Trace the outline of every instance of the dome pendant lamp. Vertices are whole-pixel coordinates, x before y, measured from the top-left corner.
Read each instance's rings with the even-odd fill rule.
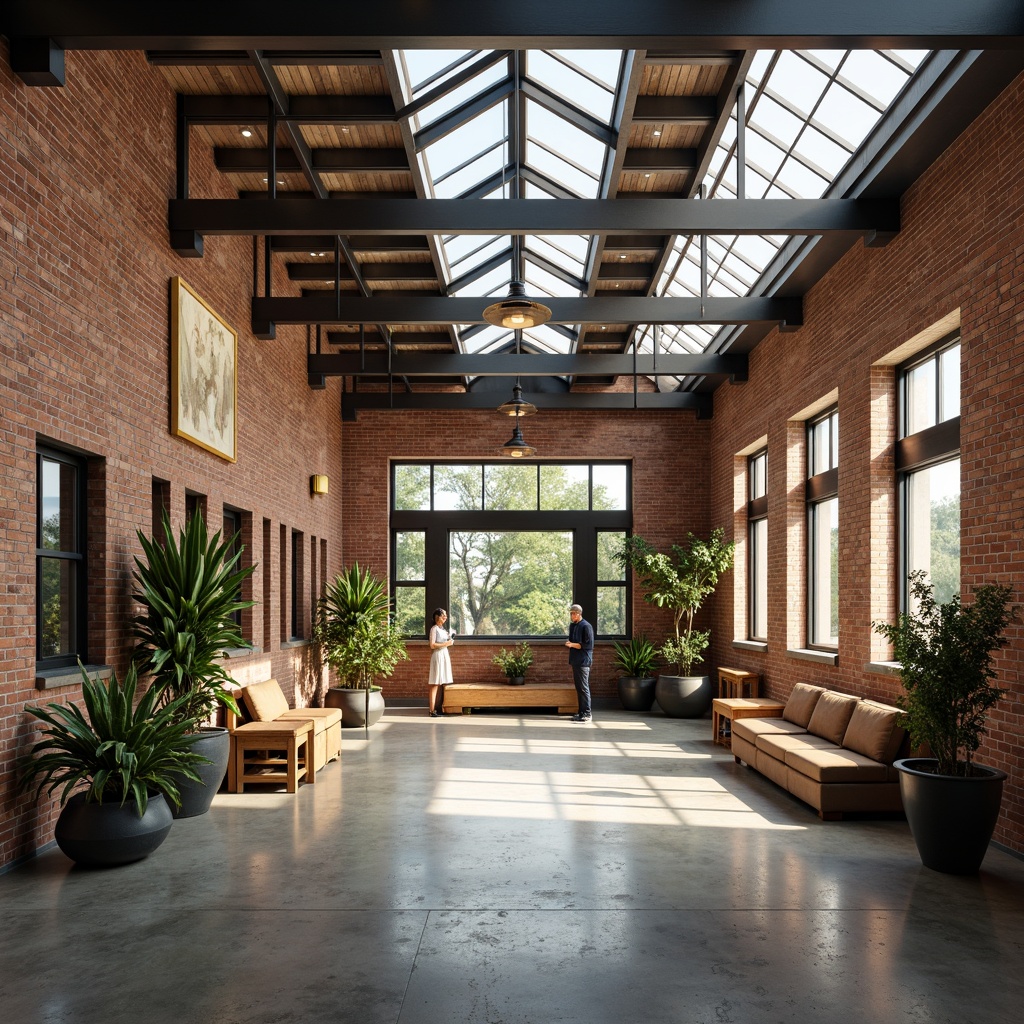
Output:
[[[517,459],[536,455],[536,449],[528,444],[523,437],[519,424],[519,413],[517,412],[512,437],[498,449],[498,453],[508,457]]]

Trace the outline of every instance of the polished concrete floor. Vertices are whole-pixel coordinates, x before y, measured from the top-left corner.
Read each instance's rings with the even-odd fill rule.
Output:
[[[7,1024],[318,1024],[322,1022],[401,1024],[546,1024],[550,1022],[937,1022],[991,1024],[1024,1020],[1024,861],[991,848],[977,878],[948,877],[921,867],[904,820],[824,821],[710,742],[710,720],[686,721],[600,709],[589,727],[546,715],[485,714],[430,720],[422,708],[390,709],[365,742],[362,731],[345,731],[342,757],[295,795],[257,789],[242,795],[219,794],[207,816],[177,821],[165,843],[144,862],[100,872],[77,869],[55,849],[0,877],[0,1019]]]

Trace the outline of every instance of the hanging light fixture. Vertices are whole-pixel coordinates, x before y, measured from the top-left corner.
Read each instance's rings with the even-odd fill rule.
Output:
[[[524,283],[520,278],[520,255],[519,234],[512,234],[512,279],[507,297],[486,307],[482,314],[484,320],[495,326],[516,330],[528,329],[545,323],[551,319],[553,313],[549,307],[527,297]],[[508,136],[510,148],[514,150],[513,198],[520,198],[520,177],[519,154],[520,145],[519,84],[519,50],[514,53],[513,91],[514,105],[513,121],[509,128]]]
[[[536,449],[527,443],[522,434],[519,424],[519,418],[520,414],[517,409],[512,437],[498,449],[498,453],[513,458],[522,458],[536,455]]]
[[[532,414],[537,411],[536,406],[526,401],[522,397],[522,388],[518,378],[513,388],[513,395],[512,399],[499,406],[497,412],[512,416],[524,416]]]

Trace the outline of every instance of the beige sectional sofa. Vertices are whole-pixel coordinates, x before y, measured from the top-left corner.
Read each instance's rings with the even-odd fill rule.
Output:
[[[897,771],[892,767],[894,760],[909,753],[906,732],[898,723],[899,708],[805,683],[796,684],[786,704],[782,718],[743,718],[732,722],[732,751],[737,762],[747,764],[816,809],[822,819],[836,819],[849,812],[902,811]]]

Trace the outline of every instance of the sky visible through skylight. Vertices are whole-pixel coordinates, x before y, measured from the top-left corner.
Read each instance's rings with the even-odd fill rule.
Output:
[[[408,50],[399,52],[421,173],[428,196],[435,198],[600,198],[605,169],[614,156],[607,144],[619,128],[613,122],[625,54],[621,51],[526,51],[519,56],[486,52]],[[821,198],[925,58],[928,51],[758,51],[746,78],[745,198]],[[438,241],[449,294],[500,298],[506,294],[513,274],[512,241],[508,236],[444,236]],[[527,236],[522,242],[527,293],[537,298],[585,295],[584,268],[594,239],[588,236]],[[783,237],[708,237],[708,296],[746,296],[784,242]],[[675,297],[700,295],[700,239],[678,236],[655,294]],[[635,339],[641,351],[701,352],[711,344],[720,326],[688,325],[640,326]],[[703,184],[706,199],[736,197],[737,186],[735,110],[718,146]],[[554,324],[524,331],[523,345],[541,353],[573,350],[577,330]],[[458,335],[464,352],[487,352],[509,347],[511,332],[491,326],[461,325]],[[515,146],[517,118],[525,125],[525,138]],[[663,389],[677,386],[672,378],[660,380]],[[517,79],[521,87],[517,98],[510,84]]]

